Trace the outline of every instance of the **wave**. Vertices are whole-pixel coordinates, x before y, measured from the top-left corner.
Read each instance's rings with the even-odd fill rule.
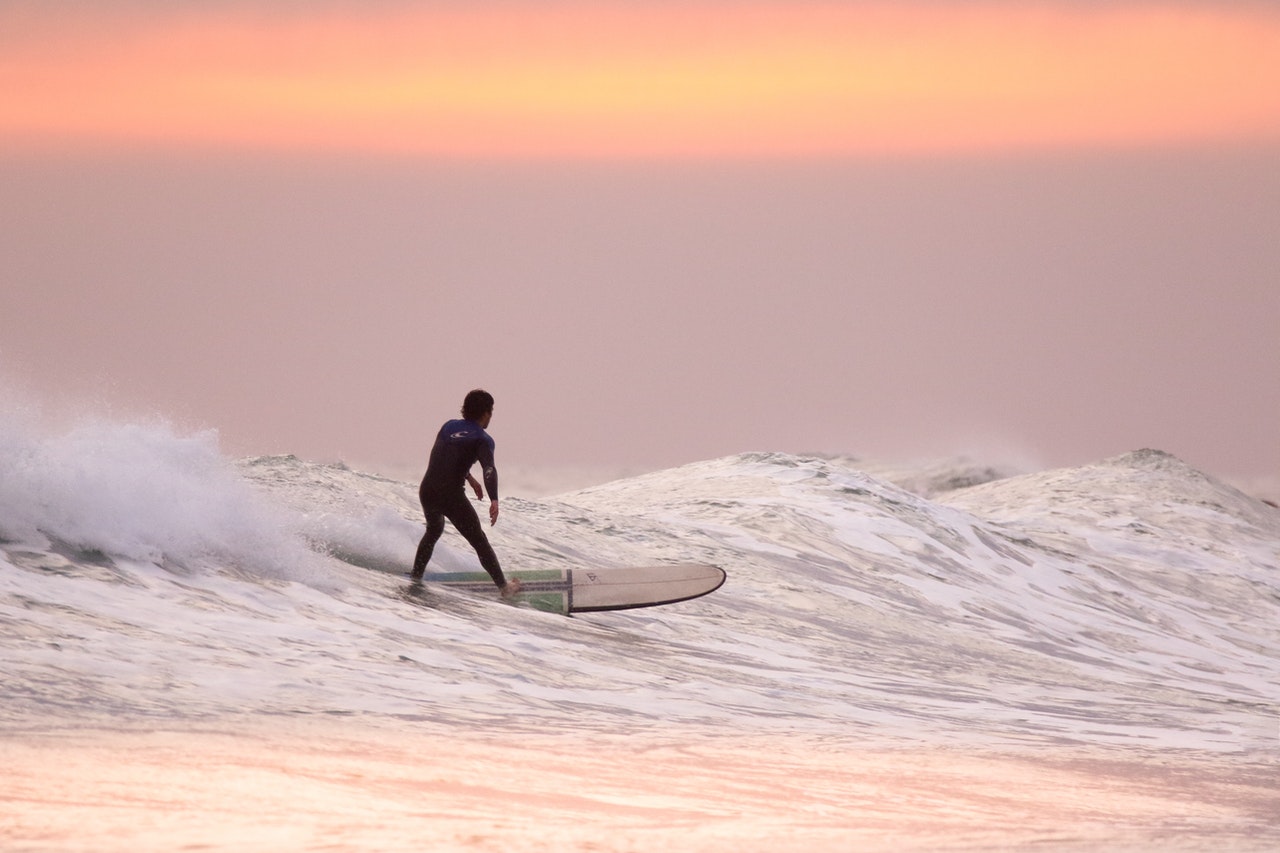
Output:
[[[197,717],[227,714],[330,714],[614,730],[671,723],[929,740],[955,739],[1177,746],[1218,751],[1275,750],[1275,663],[1280,651],[1280,511],[1157,451],[1140,451],[1078,468],[1021,474],[965,461],[913,466],[872,465],[852,458],[753,453],[700,462],[537,500],[510,498],[493,540],[507,568],[600,567],[668,561],[712,562],[728,570],[727,585],[707,598],[663,608],[569,619],[408,583],[403,577],[422,529],[415,484],[287,456],[226,460],[213,433],[180,434],[167,425],[92,423],[53,438],[9,425],[0,437],[0,604],[12,691],[6,719]],[[434,570],[475,570],[475,555],[450,531],[438,549]]]

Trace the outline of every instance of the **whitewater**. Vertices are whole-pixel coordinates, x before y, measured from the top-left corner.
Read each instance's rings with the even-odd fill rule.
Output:
[[[213,432],[184,433],[164,422],[86,421],[60,431],[10,412],[0,424],[0,768],[0,849],[13,850],[329,849],[334,850],[1182,850],[1280,850],[1280,510],[1158,450],[1138,450],[1081,467],[1023,473],[961,460],[893,465],[846,457],[749,452],[545,497],[507,497],[491,538],[505,568],[590,568],[701,561],[725,568],[728,582],[708,597],[659,608],[567,617],[411,582],[404,576],[423,528],[414,482],[286,456],[228,459]],[[474,554],[450,528],[435,553],[433,571],[479,570]]]

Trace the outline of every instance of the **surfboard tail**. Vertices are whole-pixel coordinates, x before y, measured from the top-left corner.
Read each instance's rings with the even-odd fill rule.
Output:
[[[564,614],[633,609],[673,604],[701,597],[719,589],[726,581],[726,572],[719,567],[705,564],[679,564],[598,569],[507,570],[506,576],[521,579],[521,591],[511,600],[542,610]],[[486,572],[430,573],[423,580],[468,592],[492,594],[496,588]]]
[[[522,590],[510,599],[515,603],[527,605],[535,609],[566,615],[571,612],[573,593],[572,571],[567,569],[554,570],[520,570],[503,572],[509,578],[519,578]],[[431,573],[424,577],[424,581],[471,593],[492,594],[496,592],[494,582],[486,572]]]

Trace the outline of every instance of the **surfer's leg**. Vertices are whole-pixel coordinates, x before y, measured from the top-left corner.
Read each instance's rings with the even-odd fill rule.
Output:
[[[451,501],[445,512],[449,519],[475,551],[483,567],[500,589],[507,585],[497,557],[488,540],[475,510],[465,496],[460,494],[458,501]]]
[[[438,511],[425,511],[427,524],[425,533],[420,541],[415,558],[411,578],[420,579],[423,575],[433,552],[435,544],[443,533],[445,518],[444,514]]]

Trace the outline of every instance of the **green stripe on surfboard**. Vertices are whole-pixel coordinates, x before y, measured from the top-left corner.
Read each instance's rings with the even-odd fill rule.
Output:
[[[572,604],[572,583],[570,570],[545,569],[541,570],[520,570],[503,572],[509,578],[517,578],[521,581],[522,591],[510,600],[541,610],[562,614],[569,614]],[[438,583],[470,592],[491,592],[497,590],[492,579],[485,571],[466,572],[428,573],[422,580],[431,583]]]

